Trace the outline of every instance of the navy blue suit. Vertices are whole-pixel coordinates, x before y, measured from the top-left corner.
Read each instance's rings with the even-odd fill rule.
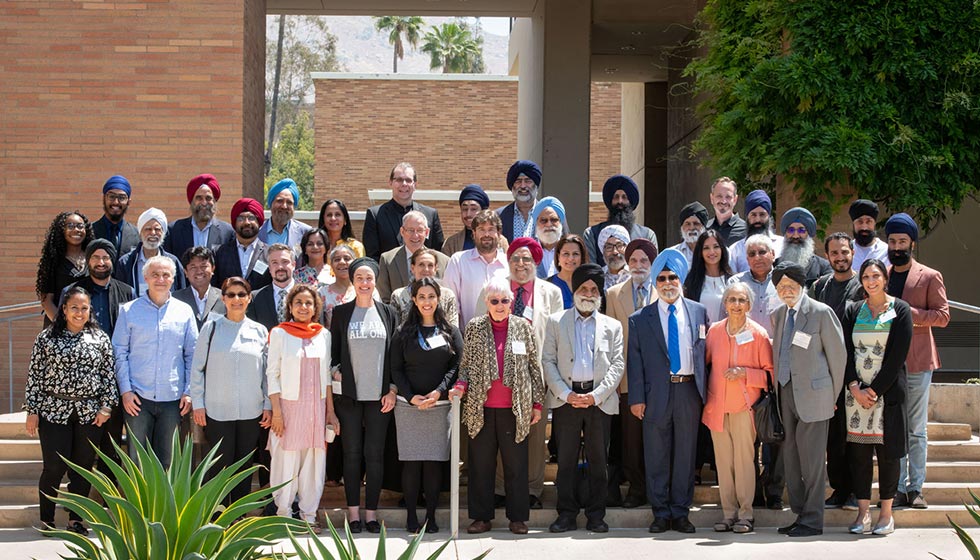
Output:
[[[172,222],[168,227],[168,232],[163,246],[166,251],[182,259],[186,250],[194,246],[193,227],[193,218],[189,216]],[[215,218],[212,222],[208,232],[207,247],[214,253],[222,245],[234,239],[235,233],[231,225]]]
[[[142,277],[142,270],[137,270],[138,255],[142,250],[142,242],[139,242],[131,251],[119,257],[118,264],[114,267],[112,277],[132,287],[132,299],[138,298],[141,294],[139,281]],[[183,268],[178,258],[166,251],[161,247],[158,255],[170,258],[175,264],[176,271],[171,289],[171,294],[187,286]]]
[[[655,302],[633,313],[628,320],[629,334],[627,358],[627,369],[630,405],[645,404],[646,408],[642,422],[647,493],[655,517],[673,519],[687,516],[693,500],[696,446],[698,432],[707,384],[705,369],[705,335],[709,324],[704,306],[696,302],[681,298],[674,303],[683,307],[693,348],[681,348],[681,352],[691,351],[694,382],[672,383],[667,338],[661,323],[659,304]]]

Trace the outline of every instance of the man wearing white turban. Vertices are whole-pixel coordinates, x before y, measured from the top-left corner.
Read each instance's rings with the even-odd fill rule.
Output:
[[[179,258],[165,251],[162,247],[168,228],[166,216],[162,210],[151,207],[141,214],[137,222],[137,227],[140,237],[140,242],[129,252],[121,256],[118,263],[113,272],[113,276],[119,280],[133,287],[133,299],[137,298],[146,293],[147,285],[142,273],[142,266],[149,258],[160,255],[170,258],[175,263],[176,273],[171,291],[175,291],[185,288],[187,284]]]

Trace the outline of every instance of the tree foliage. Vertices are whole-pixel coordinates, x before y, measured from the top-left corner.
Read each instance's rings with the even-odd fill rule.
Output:
[[[442,68],[443,73],[473,73],[478,61],[482,64],[482,37],[475,38],[468,27],[452,22],[433,27],[424,35],[424,43],[421,50],[430,55],[430,69]]]
[[[300,199],[299,210],[312,210],[314,198],[314,130],[309,118],[299,118],[284,126],[272,151],[270,171],[265,178],[265,187],[264,192],[268,193],[269,188],[283,178],[290,177],[297,183],[300,193]]]
[[[381,32],[389,32],[388,41],[393,47],[393,73],[397,73],[398,60],[403,60],[405,54],[404,45],[406,41],[413,49],[417,48],[421,37],[421,31],[424,24],[423,18],[416,16],[383,16],[374,18],[375,28]]]
[[[793,185],[801,203],[811,209],[824,225],[844,202],[839,186],[886,205],[891,211],[910,211],[925,229],[932,228],[967,197],[977,197],[980,179],[980,5],[973,0],[872,0],[840,3],[827,0],[709,0],[700,18],[703,29],[699,41],[706,54],[690,63],[685,74],[695,77],[695,92],[705,100],[698,107],[704,126],[693,147],[715,170],[739,179],[743,189],[774,187],[777,177]]]

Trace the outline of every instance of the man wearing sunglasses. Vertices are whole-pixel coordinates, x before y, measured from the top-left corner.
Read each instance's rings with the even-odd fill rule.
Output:
[[[700,303],[682,297],[682,285],[688,271],[687,261],[681,252],[671,248],[659,253],[651,268],[659,300],[630,315],[628,325],[627,368],[630,410],[642,423],[647,495],[652,507],[654,519],[648,530],[653,533],[661,533],[671,529],[684,533],[695,533],[695,527],[687,517],[693,500],[697,434],[706,390],[705,361],[705,338],[709,324],[705,309]]]
[[[805,270],[806,278],[805,289],[809,289],[817,279],[826,274],[832,273],[833,270],[828,260],[815,254],[816,220],[812,213],[801,207],[794,207],[787,211],[783,216],[780,222],[780,228],[784,236],[782,253],[776,264],[783,262],[795,263]]]

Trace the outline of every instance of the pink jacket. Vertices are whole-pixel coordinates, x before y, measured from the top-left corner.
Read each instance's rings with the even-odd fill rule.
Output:
[[[730,337],[726,330],[728,318],[711,325],[706,338],[706,365],[708,369],[708,388],[706,402],[703,410],[702,421],[711,431],[723,431],[726,398],[728,391],[739,391],[743,396],[746,411],[757,401],[762,391],[767,385],[767,373],[770,377],[774,372],[772,345],[764,327],[746,317],[746,330],[752,333],[753,339],[739,346],[734,337]],[[734,381],[725,380],[724,373],[729,367],[743,366],[746,370],[746,378]],[[731,363],[733,351],[737,348],[737,363]]]
[[[913,337],[906,361],[908,373],[914,374],[937,369],[941,366],[940,360],[934,340],[932,329],[946,327],[950,319],[950,315],[944,282],[941,273],[918,262],[913,259],[903,291],[902,298],[910,306],[914,325]]]

